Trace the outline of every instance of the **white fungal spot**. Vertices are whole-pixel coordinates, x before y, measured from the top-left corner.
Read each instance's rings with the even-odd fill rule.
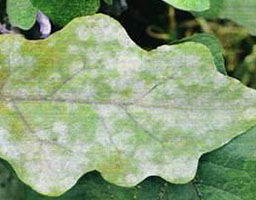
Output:
[[[4,47],[5,48],[0,48],[0,52],[5,54],[10,55],[8,54],[12,52],[16,52],[20,51],[20,48],[22,44],[20,41],[16,40],[15,41],[11,40],[7,40],[5,41],[0,45]]]
[[[84,67],[84,63],[80,60],[76,60],[78,61],[73,61],[70,66],[70,73],[73,74],[79,71]]]
[[[48,42],[48,46],[53,47],[56,45],[56,40],[52,40]]]
[[[49,76],[48,80],[52,82],[56,82],[60,80],[61,79],[61,75],[58,73],[53,73]]]
[[[90,38],[90,33],[87,27],[85,26],[78,26],[76,30],[77,35],[79,39],[79,40],[84,41],[88,40],[89,36]]]
[[[79,54],[81,50],[81,48],[77,46],[73,45],[69,45],[67,49],[68,53],[73,54]]]
[[[164,174],[164,176],[168,176],[169,173],[172,172],[173,179],[176,180],[174,179],[181,181],[179,180],[184,180],[188,181],[191,180],[192,176],[195,174],[197,166],[198,158],[189,157],[187,156],[181,156],[177,158],[172,160],[172,165],[167,165],[162,168],[160,172]]]
[[[56,181],[60,189],[61,187],[63,191],[71,185],[69,184],[75,183],[77,178],[81,172],[81,163],[84,162],[83,157],[72,154],[72,155],[64,151],[60,151],[60,149],[56,149],[56,147],[46,144],[41,144],[37,143],[36,147],[29,150],[32,152],[31,157],[33,159],[29,159],[24,162],[24,168],[26,171],[25,173],[27,174],[26,179],[29,179],[29,182],[34,185],[34,187],[42,193],[48,194],[56,191]],[[69,174],[72,170],[72,175]]]
[[[97,27],[96,25],[92,31],[96,38],[95,38],[99,44],[100,43],[110,41],[112,41],[117,38],[118,38],[117,31],[119,27],[117,27],[117,24],[112,22],[108,23],[107,22],[105,19],[101,19],[97,21]]]
[[[142,60],[138,57],[139,56],[130,52],[129,52],[122,51],[118,53],[117,62],[117,68],[118,72],[122,75],[124,75],[128,73],[135,73],[139,71],[142,64]]]
[[[214,83],[213,83],[216,87],[220,87],[229,86],[227,85],[231,82],[226,78],[228,77],[222,76],[224,75],[217,73],[219,74],[214,74],[215,77],[213,79]]]
[[[164,45],[162,46],[161,46],[157,48],[157,52],[163,52],[164,53],[169,52],[173,54],[174,52],[177,53],[178,52],[176,47],[172,45],[173,46],[169,45]]]
[[[133,42],[125,31],[124,29],[119,29],[117,32],[117,38],[119,43],[123,48],[127,48],[132,47],[137,45]]]
[[[137,183],[138,181],[138,177],[136,175],[132,174],[128,174],[125,178],[125,180],[128,186],[129,184],[132,185],[133,185]]]
[[[40,131],[36,131],[35,134],[42,140],[49,140],[52,134],[51,133],[51,132],[43,130],[38,130]]]
[[[145,149],[139,149],[135,152],[134,157],[135,159],[140,160],[144,160],[144,159],[149,157],[151,155],[149,151]]]
[[[57,139],[58,137],[58,142],[63,143],[67,143],[69,142],[67,137],[68,133],[68,129],[67,125],[62,122],[57,122],[55,123],[54,123],[52,131],[53,131],[53,132],[58,134]]]
[[[26,67],[29,67],[34,65],[36,61],[34,57],[28,56],[25,57],[21,55],[20,49],[22,44],[20,41],[8,41],[8,40],[4,42],[3,43],[4,48],[0,48],[0,52],[8,56],[8,59],[6,59],[6,64],[11,66],[13,67],[22,66],[26,64]]]
[[[7,157],[9,158],[7,159],[11,159],[15,160],[19,159],[19,158],[21,151],[19,149],[18,145],[15,145],[15,142],[11,140],[10,135],[10,133],[5,129],[1,127],[0,128],[0,150],[1,154]]]
[[[249,121],[250,120],[255,120],[256,118],[256,108],[249,108],[248,110],[247,108],[243,114],[243,117]]]

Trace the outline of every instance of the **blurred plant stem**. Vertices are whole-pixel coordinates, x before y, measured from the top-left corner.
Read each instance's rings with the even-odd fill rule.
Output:
[[[160,27],[155,25],[151,25],[147,27],[146,31],[149,36],[156,39],[168,41],[167,42],[177,39],[176,37],[177,33],[176,33],[177,31],[175,13],[176,13],[174,8],[170,6],[168,6],[168,16],[167,14],[168,19],[168,23],[167,30],[164,30],[164,29]]]

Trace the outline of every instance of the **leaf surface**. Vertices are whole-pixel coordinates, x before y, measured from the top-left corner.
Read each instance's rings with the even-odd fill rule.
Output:
[[[210,3],[211,5],[209,10],[202,12],[196,13],[197,17],[198,16],[206,17],[212,19],[218,18],[229,19],[246,28],[252,35],[256,35],[256,20],[255,22],[256,14],[256,1],[254,0],[211,0]]]
[[[241,136],[235,139],[230,143],[223,147],[213,152],[207,154],[203,156],[200,162],[197,178],[197,184],[201,194],[202,199],[211,200],[225,199],[230,200],[251,200],[255,198],[256,194],[256,135],[256,126]]]
[[[196,34],[190,37],[178,41],[178,43],[183,42],[190,41],[199,43],[203,44],[209,48],[212,54],[217,70],[221,73],[225,75],[227,75],[226,68],[225,70],[224,58],[222,53],[223,51],[220,41],[216,38],[206,33],[202,33],[200,34]]]
[[[122,186],[134,186],[149,176],[157,175],[172,183],[186,183],[192,180],[196,172],[198,160],[202,154],[218,148],[256,124],[256,91],[244,86],[236,80],[223,75],[217,72],[212,54],[208,48],[201,44],[191,42],[170,46],[163,46],[151,52],[146,52],[135,45],[129,38],[119,23],[109,17],[102,15],[76,19],[62,30],[46,40],[28,41],[19,36],[7,35],[0,36],[0,89],[0,156],[8,161],[14,168],[20,179],[42,194],[56,196],[62,194],[75,184],[81,175],[89,171],[98,170],[107,181]]]
[[[168,3],[173,6],[179,9],[191,11],[202,11],[206,10],[210,8],[210,5],[209,0],[162,0],[167,3]]]
[[[195,189],[191,183],[183,185],[176,185],[169,183],[158,177],[150,177],[145,180],[137,186],[131,188],[127,188],[121,187],[111,184],[107,182],[102,178],[98,172],[91,172],[83,176],[76,184],[72,189],[68,191],[64,194],[58,197],[48,197],[40,194],[36,192],[26,185],[19,180],[11,168],[9,164],[2,160],[0,160],[0,172],[1,176],[0,197],[6,200],[76,200],[122,200],[154,200],[158,199],[173,200],[171,199],[180,200],[199,200]]]
[[[41,0],[30,0],[34,6],[40,10],[45,14],[55,23],[60,26],[64,26],[72,20],[73,18],[81,16],[91,15],[97,12],[99,8],[100,4],[100,0],[53,0],[49,1]]]
[[[209,153],[202,156],[199,163],[199,169],[195,180],[191,183],[180,185],[174,185],[156,177],[150,177],[145,180],[136,187],[128,188],[119,187],[111,184],[103,180],[99,173],[94,172],[84,175],[73,188],[62,196],[54,198],[41,195],[32,190],[20,182],[13,173],[5,168],[7,163],[0,161],[0,168],[2,188],[0,188],[0,197],[7,200],[68,200],[72,198],[72,200],[102,200],[100,199],[109,200],[153,200],[158,199],[173,200],[197,200],[201,199],[208,200],[220,200],[218,199],[234,200],[238,199],[249,200],[253,199],[256,195],[256,185],[254,180],[256,179],[256,161],[255,157],[256,149],[255,145],[256,141],[256,128],[253,128],[242,135],[236,138],[223,147],[215,151]],[[20,196],[21,193],[25,195]]]
[[[31,4],[30,0],[18,0],[20,1],[14,0],[8,0],[7,3],[7,11],[9,18],[10,22],[12,25],[20,28],[26,30],[30,29],[34,24],[36,20],[37,11],[39,11]]]

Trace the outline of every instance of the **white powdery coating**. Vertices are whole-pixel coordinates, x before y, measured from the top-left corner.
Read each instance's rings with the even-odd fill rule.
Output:
[[[100,49],[96,48],[91,48],[87,50],[85,56],[86,54],[86,66],[90,66],[91,65],[95,67],[94,65],[99,62],[100,59],[105,60],[103,59],[109,56],[107,53],[108,52],[101,51]],[[99,67],[101,66],[96,66]]]
[[[61,75],[59,73],[55,72],[56,73],[52,73],[48,78],[49,81],[52,82],[59,82],[57,81],[61,80]]]
[[[214,86],[218,87],[227,86],[228,86],[230,82],[226,77],[220,74],[214,77],[216,78],[213,79],[214,83],[213,82]]]
[[[73,185],[76,181],[76,177],[79,177],[81,173],[81,163],[85,162],[84,161],[82,156],[72,155],[68,152],[62,151],[56,147],[38,142],[32,150],[31,148],[31,157],[37,160],[36,163],[34,159],[29,160],[25,163],[24,163],[27,175],[26,179],[32,182],[34,188],[38,190],[44,194],[50,194],[56,192],[56,181],[58,184],[58,188],[68,188],[72,182]],[[55,153],[58,151],[59,155]]]
[[[35,87],[25,86],[21,89],[20,88],[17,92],[17,88],[14,87],[17,85],[11,85],[11,82],[7,82],[10,84],[7,84],[5,90],[9,92],[7,94],[11,96],[17,96],[15,97],[25,98],[29,95],[33,95],[42,96],[47,94],[47,93],[44,88],[41,87],[37,85],[33,86]]]
[[[66,123],[60,122],[55,122],[53,126],[52,132],[53,131],[55,133],[57,133],[58,142],[63,143],[67,143],[69,142],[68,133],[68,125],[64,124]]]
[[[66,67],[71,75],[83,68],[83,57],[86,70],[71,78],[58,92],[54,98],[63,100],[68,109],[58,110],[62,115],[51,112],[53,107],[46,107],[47,115],[39,115],[40,119],[47,116],[50,123],[42,123],[45,129],[35,129],[35,134],[24,134],[31,139],[26,142],[19,140],[19,143],[6,136],[11,135],[5,128],[0,128],[0,152],[3,157],[9,159],[15,159],[16,165],[26,169],[21,172],[22,179],[39,191],[46,194],[60,194],[72,186],[81,174],[98,168],[101,172],[106,172],[106,176],[115,183],[125,186],[132,186],[148,176],[158,175],[174,183],[184,183],[190,181],[195,173],[199,156],[193,156],[210,149],[205,149],[198,147],[204,142],[215,148],[220,146],[230,139],[226,134],[224,127],[227,123],[234,125],[232,119],[240,119],[241,112],[237,113],[232,109],[225,112],[220,109],[223,105],[211,100],[219,93],[212,91],[212,95],[200,96],[201,92],[195,94],[186,90],[191,82],[199,84],[198,80],[202,81],[203,87],[209,83],[209,79],[216,77],[221,84],[226,84],[222,77],[218,77],[213,69],[214,63],[208,64],[210,53],[196,44],[183,44],[170,47],[165,46],[149,53],[144,53],[134,46],[120,25],[107,18],[97,21],[92,17],[88,17],[88,26],[84,22],[72,29],[77,37],[74,38],[75,45],[68,44],[64,54],[66,60],[70,59]],[[82,106],[88,103],[98,115],[96,133],[86,132]],[[101,101],[96,96],[98,85],[94,82],[100,77],[103,84],[110,84],[115,94]],[[120,99],[122,89],[132,90],[132,94],[141,97],[135,106],[117,104],[129,98]],[[24,87],[10,94],[25,98],[30,95],[36,97],[31,91],[40,92],[40,87],[31,89]],[[30,60],[19,56],[18,44],[8,55],[14,56],[16,51],[18,60],[13,59],[13,64],[26,62]],[[121,165],[110,172],[104,169],[109,157]],[[73,111],[81,111],[81,120],[76,120],[83,125],[74,124]],[[154,76],[145,87],[146,81],[140,75],[144,72]],[[28,109],[25,113],[30,119],[41,114]],[[99,43],[93,47],[86,45],[86,40]],[[255,115],[256,110],[244,110],[246,115]],[[53,81],[59,79],[59,75],[54,73],[49,78]],[[39,102],[51,105],[58,104],[54,100],[50,102]],[[231,86],[230,91],[236,91],[238,86]],[[255,90],[251,95],[245,96],[256,98]],[[212,134],[211,140],[201,140]],[[174,84],[176,81],[182,84],[181,88]],[[191,47],[198,51],[185,51]],[[252,103],[248,106],[254,107],[256,103]],[[126,114],[124,106],[131,115]],[[221,132],[220,137],[213,134]],[[161,83],[151,90],[156,83]],[[23,154],[28,159],[24,162]],[[89,125],[88,130],[95,129]],[[20,78],[18,74],[13,78]],[[122,169],[126,173],[119,173]],[[61,116],[56,120],[56,115]],[[116,73],[120,77],[115,77]],[[232,105],[240,101],[235,101]],[[70,107],[76,105],[74,109]]]
[[[256,118],[255,116],[256,110],[256,108],[248,108],[250,109],[246,109],[243,114],[243,116],[245,119],[252,120]]]
[[[80,31],[86,31],[91,33],[94,37],[96,41],[100,44],[109,42],[117,40],[119,44],[120,44],[122,48],[127,48],[134,47],[135,43],[131,40],[126,32],[121,26],[121,25],[109,17],[101,18],[97,18],[96,20],[92,17],[89,16],[87,19],[88,24],[93,26],[92,30],[90,26],[88,26],[84,29],[80,28]],[[79,35],[83,35],[81,32]],[[97,24],[97,26],[94,25]]]
[[[187,183],[188,176],[192,180],[195,175],[198,162],[198,157],[180,156],[175,156],[175,158],[171,158],[173,157],[167,152],[166,152],[162,154],[165,158],[166,156],[164,163],[162,162],[157,164],[152,162],[150,153],[145,153],[137,151],[136,156],[138,168],[139,172],[138,171],[137,181],[137,183],[135,179],[132,179],[135,181],[131,184],[137,184],[140,179],[148,177],[153,175],[162,177],[170,182],[178,184],[179,183]],[[131,181],[133,180],[128,180]]]
[[[81,47],[74,45],[69,45],[67,48],[67,52],[71,54],[79,54],[81,50]]]
[[[45,141],[50,140],[52,133],[50,131],[42,130],[37,130],[39,131],[35,131],[35,133],[39,139],[40,138],[42,140],[47,140]]]
[[[118,74],[118,76],[114,78],[110,78],[106,81],[111,87],[114,91],[118,91],[127,90],[125,89],[131,90],[131,98],[136,99],[134,98],[138,98],[151,88],[154,85],[146,85],[144,81],[139,80],[139,76],[138,75],[139,73],[143,73],[148,67],[143,65],[142,59],[138,53],[137,52],[127,51],[119,51],[116,55],[115,57],[109,57],[105,59],[104,60],[104,67],[105,71],[110,73],[111,75],[111,71],[119,73]],[[120,93],[116,92],[118,93],[116,93],[112,95],[112,99],[121,99]]]
[[[12,52],[19,52],[20,50],[20,48],[22,44],[22,42],[16,40],[16,41],[11,40],[7,40],[0,45],[4,47],[5,48],[0,48],[0,52],[5,54],[8,55]]]
[[[16,66],[20,66],[24,64],[25,64],[25,60],[24,59],[20,54],[16,53],[10,53],[9,56],[9,63],[10,65],[16,67]]]
[[[30,67],[34,65],[36,63],[36,59],[34,57],[28,56],[25,57],[21,55],[21,48],[22,42],[17,40],[13,42],[12,40],[7,40],[0,45],[4,47],[1,47],[0,49],[0,53],[2,53],[9,57],[6,60],[6,64],[7,66],[11,66],[12,68],[26,65],[26,67]]]
[[[90,36],[90,32],[86,30],[88,29],[86,28],[88,27],[84,26],[81,25],[77,27],[76,32],[79,39],[79,40],[84,41],[88,40]]]
[[[128,183],[126,184],[133,185],[138,183],[138,176],[137,176],[134,174],[128,174],[127,176],[126,174],[125,181]]]
[[[96,134],[97,132],[95,139],[95,143],[98,144],[106,146],[113,146],[113,142],[112,137],[111,137],[114,131],[114,125],[112,119],[115,119],[114,115],[120,115],[119,110],[119,109],[114,106],[97,106],[96,109],[99,115],[101,122],[97,129]]]
[[[47,142],[49,142],[53,140],[57,140],[55,141],[59,144],[68,144],[69,140],[68,130],[68,126],[65,123],[61,122],[55,122],[52,127],[52,129],[48,130],[49,129],[45,130],[45,129],[35,131],[36,136],[41,140]]]
[[[141,70],[140,68],[142,65],[142,59],[135,53],[133,53],[129,51],[128,52],[124,51],[121,51],[117,53],[117,60],[115,68],[116,68],[121,76],[127,75],[127,73],[132,74],[133,74]]]
[[[18,146],[14,143],[10,137],[10,133],[6,130],[4,128],[0,127],[0,154],[1,154],[5,157],[9,159],[15,160],[19,159],[21,152]]]
[[[183,53],[174,46],[172,45],[165,45],[158,47],[157,50],[154,51],[165,53],[170,53],[171,51],[172,55],[175,54],[179,54]]]
[[[128,130],[126,131],[121,131],[115,134],[112,135],[114,136],[111,136],[112,141],[116,149],[120,152],[127,157],[131,157],[132,158],[136,149],[136,142],[137,142],[133,134],[135,134],[132,131]],[[128,120],[130,119],[125,119]]]
[[[77,61],[73,61],[70,66],[70,70],[69,70],[71,74],[72,74],[79,72],[82,68],[83,70],[84,65],[83,61],[79,60],[75,60]]]
[[[112,41],[118,38],[118,37],[122,37],[122,35],[119,35],[118,32],[112,30],[118,30],[120,25],[116,23],[111,23],[112,22],[113,22],[110,18],[108,19],[110,23],[107,23],[109,22],[104,19],[98,19],[97,22],[95,21],[94,23],[97,23],[97,26],[94,27],[92,31],[92,35],[94,35],[97,42],[101,44],[105,42]]]

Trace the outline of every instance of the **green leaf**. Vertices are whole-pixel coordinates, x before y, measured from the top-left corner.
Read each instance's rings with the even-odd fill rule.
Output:
[[[191,11],[202,11],[206,10],[210,8],[210,5],[209,0],[162,0],[165,2],[179,9]]]
[[[30,0],[35,7],[36,7],[49,17],[53,22],[61,26],[63,26],[70,22],[72,19],[81,16],[91,15],[97,12],[99,8],[100,4],[100,0],[71,0],[73,1],[67,0],[53,0],[49,1],[41,0]]]
[[[256,194],[256,144],[256,126],[241,136],[233,140],[232,142],[216,151],[210,153],[203,156],[200,162],[197,179],[198,188],[201,194],[202,199],[211,200],[217,200],[221,199],[230,200],[251,200],[255,198]]]
[[[16,176],[13,172],[11,167],[7,163],[0,159],[0,199],[3,200],[24,200],[24,196],[22,196],[22,194],[24,191],[24,190],[26,187]],[[31,191],[31,188],[30,190],[27,191]]]
[[[29,41],[15,35],[1,35],[0,40],[0,81],[1,94],[0,105],[0,157],[10,162],[20,179],[42,194],[57,196],[68,190],[85,173],[97,169],[107,181],[122,186],[133,186],[148,176],[157,175],[173,183],[186,183],[193,179],[196,172],[198,160],[201,155],[223,145],[256,124],[256,92],[246,87],[236,80],[223,75],[217,72],[211,52],[205,45],[191,42],[170,46],[163,46],[150,52],[143,51],[131,41],[121,25],[109,17],[102,15],[76,19],[62,30],[46,40]]]
[[[214,59],[214,61],[218,71],[223,74],[226,75],[227,75],[224,62],[223,53],[222,55],[223,50],[220,42],[217,38],[206,33],[201,33],[203,34],[196,34],[190,37],[178,41],[178,43],[188,41],[197,42],[203,44],[209,48],[211,52]]]
[[[200,16],[212,19],[217,18],[229,19],[232,20],[238,24],[247,28],[249,32],[253,35],[256,35],[256,20],[255,22],[256,14],[256,1],[254,0],[211,0],[210,3],[211,5],[209,10],[208,11],[196,13],[196,16]]]
[[[20,28],[26,30],[30,29],[34,24],[36,20],[37,11],[39,11],[35,8],[34,8],[30,1],[31,0],[18,0],[20,1],[14,0],[7,0],[7,11],[9,18],[10,22],[12,25]]]

